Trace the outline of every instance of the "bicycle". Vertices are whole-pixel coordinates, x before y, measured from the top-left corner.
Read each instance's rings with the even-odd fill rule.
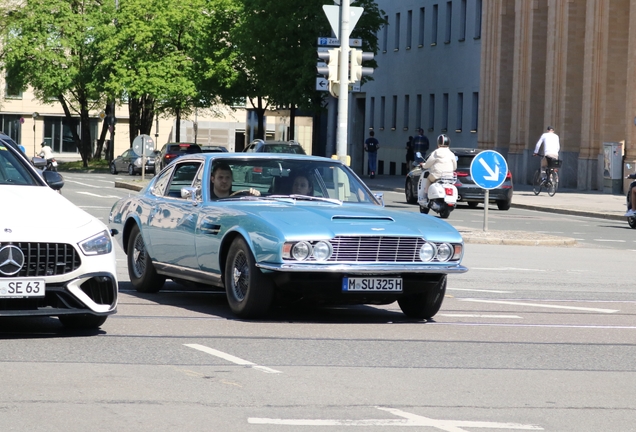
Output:
[[[559,182],[558,169],[561,164],[561,160],[548,159],[548,164],[546,168],[546,173],[545,177],[542,177],[542,170],[540,169],[535,172],[533,180],[533,191],[536,196],[541,192],[542,188],[545,188],[549,196],[554,196],[558,188]]]

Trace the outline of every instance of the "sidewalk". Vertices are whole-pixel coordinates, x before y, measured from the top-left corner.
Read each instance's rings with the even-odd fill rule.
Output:
[[[626,221],[624,214],[626,210],[626,200],[624,195],[603,194],[597,191],[580,191],[569,189],[559,189],[552,198],[544,191],[535,196],[530,185],[515,185],[512,203],[512,207],[548,212]],[[459,227],[458,230],[462,235],[466,243],[517,245],[570,246],[577,244],[574,238],[549,235],[534,232],[491,230],[486,231],[480,230],[466,229]],[[378,175],[374,180],[363,176],[363,181],[369,186],[372,191],[393,191],[404,195],[405,176]],[[139,191],[150,179],[143,181],[139,177],[124,181],[115,181],[115,187]]]

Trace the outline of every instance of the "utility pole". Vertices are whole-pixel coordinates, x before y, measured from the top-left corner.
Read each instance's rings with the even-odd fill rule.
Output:
[[[341,0],[341,5],[340,18],[341,18],[339,35],[340,45],[339,73],[341,90],[339,95],[338,102],[337,132],[336,149],[337,158],[344,163],[348,165],[350,159],[347,154],[348,116],[348,110],[349,94],[348,90],[349,48],[350,26],[350,0]]]

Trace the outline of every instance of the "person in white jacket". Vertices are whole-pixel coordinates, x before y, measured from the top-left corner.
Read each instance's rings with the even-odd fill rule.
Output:
[[[533,156],[542,155],[543,157],[541,161],[541,168],[544,178],[545,176],[545,169],[548,165],[548,162],[552,160],[558,160],[560,148],[559,136],[554,132],[554,128],[548,126],[546,132],[542,134],[535,147]],[[540,151],[543,145],[543,152]]]
[[[444,134],[440,134],[437,139],[438,148],[434,150],[425,162],[420,166],[423,170],[422,175],[427,171],[429,172],[428,176],[424,178],[422,189],[418,191],[418,202],[422,205],[428,201],[428,187],[439,179],[444,176],[452,176],[457,167],[457,159],[454,153],[449,149],[450,143],[450,138]]]

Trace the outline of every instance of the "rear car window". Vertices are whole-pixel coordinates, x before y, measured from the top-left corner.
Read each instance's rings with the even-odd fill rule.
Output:
[[[460,169],[469,169],[472,161],[474,157],[474,155],[469,155],[471,156],[458,156],[457,164],[457,168]]]

